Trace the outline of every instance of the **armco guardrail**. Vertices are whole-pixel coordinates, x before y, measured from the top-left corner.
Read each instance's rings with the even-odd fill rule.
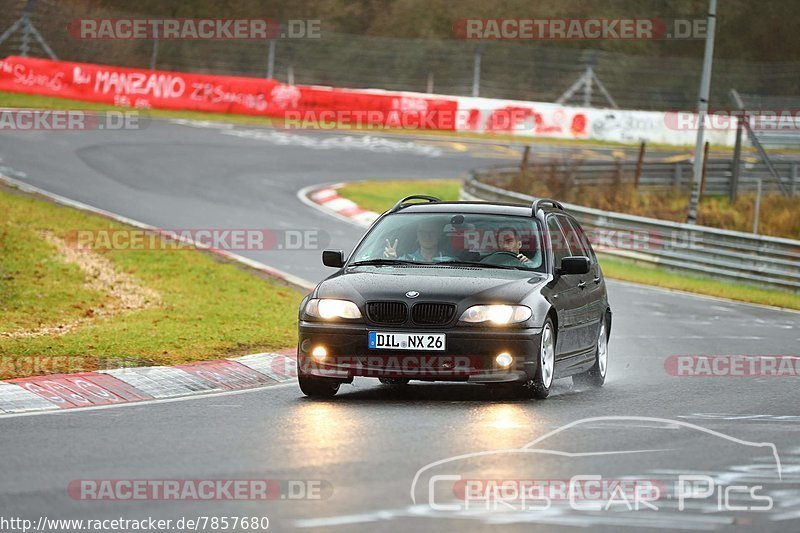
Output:
[[[589,235],[596,249],[602,252],[657,264],[683,271],[698,273],[766,286],[782,288],[800,292],[800,241],[756,235],[599,210],[571,204],[563,204],[578,219]],[[474,171],[464,182],[461,192],[461,200],[494,201],[530,204],[534,197],[483,183],[485,175],[480,171]]]
[[[604,161],[589,160],[583,161],[563,161],[551,160],[529,164],[526,168],[527,175],[569,183],[575,186],[587,186],[610,185],[616,183],[630,183],[634,181],[638,163],[634,160]],[[641,164],[639,185],[643,187],[690,188],[692,179],[692,161],[646,161]],[[707,164],[704,195],[728,195],[735,182],[732,161],[728,159],[710,159]],[[761,162],[742,162],[740,169],[740,176],[736,186],[738,192],[755,192],[758,180],[762,180],[764,191],[781,190],[765,164]],[[791,194],[800,194],[800,160],[796,159],[775,160],[773,165],[783,179],[784,189]],[[494,167],[485,171],[492,173],[497,183],[512,179],[520,174],[520,167]]]

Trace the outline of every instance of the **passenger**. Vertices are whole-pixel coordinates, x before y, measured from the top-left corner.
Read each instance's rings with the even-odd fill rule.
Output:
[[[384,257],[394,259],[396,258],[401,260],[427,263],[439,261],[453,260],[455,258],[445,255],[442,251],[440,245],[441,238],[444,234],[443,229],[443,225],[435,220],[428,219],[418,223],[416,231],[416,235],[417,247],[415,251],[398,257],[397,253],[398,239],[391,243],[387,238],[385,242]]]

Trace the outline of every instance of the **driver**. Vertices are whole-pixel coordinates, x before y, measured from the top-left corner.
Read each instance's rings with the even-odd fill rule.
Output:
[[[401,260],[430,263],[436,261],[451,260],[452,258],[443,254],[440,246],[440,241],[443,234],[444,226],[435,220],[428,219],[422,221],[417,224],[416,233],[416,238],[418,246],[415,251],[404,255],[399,258]],[[384,258],[398,259],[397,252],[397,248],[399,240],[395,239],[393,244],[386,238],[384,252]]]
[[[538,266],[541,262],[540,252],[537,250],[533,260],[532,260],[520,252],[523,244],[518,232],[514,229],[510,227],[504,227],[499,230],[497,234],[497,239],[499,251],[511,253],[515,255],[518,261],[527,267],[534,268]]]

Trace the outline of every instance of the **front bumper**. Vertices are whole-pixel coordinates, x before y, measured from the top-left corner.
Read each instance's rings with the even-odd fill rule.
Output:
[[[334,378],[349,382],[354,377],[385,377],[432,381],[458,381],[476,383],[524,382],[535,377],[537,356],[541,339],[541,328],[511,328],[505,329],[486,327],[416,328],[412,329],[380,327],[363,324],[338,324],[301,321],[299,325],[298,374]],[[431,333],[446,333],[446,349],[442,351],[380,350],[368,348],[368,331]],[[500,368],[494,358],[501,352],[509,352],[514,359],[510,368]],[[325,346],[328,356],[319,361],[310,354],[316,346]]]

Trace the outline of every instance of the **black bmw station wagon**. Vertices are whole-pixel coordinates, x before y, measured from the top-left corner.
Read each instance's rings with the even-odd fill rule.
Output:
[[[414,195],[403,199],[373,223],[348,258],[342,251],[323,251],[323,264],[339,270],[323,281],[301,302],[299,315],[298,380],[304,395],[329,398],[355,377],[375,377],[390,385],[405,385],[411,380],[511,384],[530,397],[547,398],[554,379],[571,376],[577,384],[599,387],[606,381],[611,315],[604,279],[593,249],[577,221],[556,200],[538,199],[531,206],[480,202],[444,202],[430,196]]]

